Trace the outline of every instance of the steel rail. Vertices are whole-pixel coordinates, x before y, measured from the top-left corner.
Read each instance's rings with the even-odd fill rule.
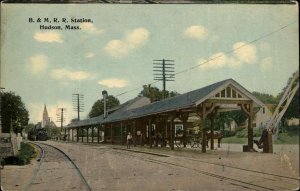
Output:
[[[70,163],[71,162],[74,167],[80,178],[84,184],[87,191],[92,191],[91,187],[90,186],[79,168],[75,163],[65,152],[58,148],[54,146],[44,143],[36,143],[30,142],[30,143],[35,145],[39,147],[42,151],[42,155],[41,156],[38,160],[40,163],[39,162],[39,167],[37,169],[34,173],[33,177],[29,183],[27,185],[24,190],[25,191],[27,191],[30,186],[30,185],[34,180],[36,177],[37,173],[39,170],[44,158],[45,149],[41,147],[43,146],[40,145],[44,145],[50,147],[51,147],[63,154],[67,159]]]
[[[239,167],[237,167],[229,165],[225,165],[212,162],[209,162],[201,160],[188,157],[182,156],[183,157],[179,157],[175,155],[168,155],[156,153],[152,153],[148,153],[150,154],[160,156],[160,155],[169,157],[171,156],[177,158],[183,158],[198,162],[203,163],[219,166],[226,167],[226,168],[230,168],[239,170],[251,172],[259,174],[261,174],[278,177],[281,178],[289,179],[294,180],[300,180],[300,178],[296,178],[288,176],[285,176],[277,174],[265,172],[260,171],[256,170],[251,170]],[[123,149],[114,148],[112,149],[128,151],[133,152],[142,153],[149,154],[147,153],[149,152],[144,151],[140,152],[135,150]]]
[[[242,171],[246,171],[261,174],[268,175],[272,176],[277,177],[288,179],[295,180],[300,180],[300,178],[291,177],[287,176],[285,176],[277,174],[265,172],[255,170],[251,170],[239,167],[237,167],[229,165],[225,165],[212,162],[205,161],[197,159],[184,156],[180,157],[182,158],[186,158],[186,159],[202,163],[204,163],[219,166],[235,169],[242,170]],[[113,149],[120,150],[129,151],[133,152],[137,152],[138,151],[125,149],[119,149],[115,148]],[[166,156],[170,157],[171,156],[175,158],[181,158],[175,155],[166,155]],[[165,154],[156,154],[157,156],[162,155],[164,155]],[[143,152],[145,151],[141,152],[138,153],[146,153],[147,155],[147,152]],[[155,153],[151,154],[154,155],[154,154]]]
[[[236,185],[248,188],[255,190],[275,190],[272,188],[270,188],[252,183],[240,180],[233,178],[231,178],[213,173],[201,170],[191,167],[185,166],[183,165],[170,162],[162,161],[157,159],[149,158],[144,158],[144,157],[132,154],[132,152],[130,155],[130,150],[125,150],[129,152],[119,152],[115,150],[113,151],[120,154],[124,153],[130,156],[138,158],[144,161],[150,162],[163,165],[169,166],[173,166],[182,168],[195,171],[195,172],[212,177],[218,178],[219,179],[226,180],[231,183],[234,182],[235,182],[235,186]],[[274,176],[278,176],[282,178],[286,178],[291,179],[298,180],[297,178],[283,177],[280,176],[280,175],[265,173],[262,172],[249,170],[240,168],[235,168],[238,170],[251,172],[258,173],[264,175]],[[222,165],[221,166],[233,168],[230,166]],[[215,165],[217,164],[211,163],[209,163]],[[196,161],[199,162],[204,162],[202,161]],[[120,149],[122,151],[126,151],[121,149]]]
[[[41,165],[45,156],[45,150],[39,145],[35,143],[30,142],[30,144],[37,146],[41,150],[39,158],[36,160],[39,162],[38,166],[34,171],[30,181],[27,184],[24,188],[23,191],[27,191],[31,185],[31,184],[36,178],[37,174],[41,167]]]

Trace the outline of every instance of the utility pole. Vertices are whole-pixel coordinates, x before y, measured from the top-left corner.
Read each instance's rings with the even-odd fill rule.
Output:
[[[80,112],[83,112],[84,110],[84,102],[83,104],[84,95],[82,94],[76,93],[78,94],[72,94],[72,95],[73,111],[77,111],[78,116],[77,120],[78,118],[78,122],[80,119]]]
[[[59,111],[61,111],[57,113],[57,122],[60,122],[61,124],[61,131],[62,133],[63,123],[65,120],[64,113],[65,115],[66,109],[67,108],[58,108]],[[65,136],[66,134],[66,128],[65,130]]]
[[[2,133],[2,114],[1,107],[0,108],[0,137]],[[0,87],[0,106],[1,106],[1,102],[2,96],[1,96],[3,88],[4,90],[5,88]],[[1,185],[0,184],[0,186],[1,186]]]
[[[2,156],[0,156],[0,191],[3,191],[2,184],[1,170],[4,168],[4,162]],[[0,108],[0,142],[2,142],[1,137],[2,133],[2,129],[1,114],[2,114],[1,111],[1,106]],[[2,89],[6,89],[1,87],[0,88],[0,107],[1,105],[1,99]]]
[[[154,80],[161,81],[163,81],[163,98],[166,98],[166,81],[174,81],[175,76],[174,71],[174,63],[171,63],[175,61],[173,60],[169,60],[164,59],[160,60],[152,60],[154,61],[153,64]]]

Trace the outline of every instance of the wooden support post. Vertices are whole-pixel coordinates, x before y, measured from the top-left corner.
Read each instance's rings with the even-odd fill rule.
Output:
[[[79,133],[79,128],[77,126],[76,131],[76,141],[79,142],[79,135],[78,137]]]
[[[68,128],[67,132],[68,130],[67,141],[70,141],[70,137],[71,139],[70,134],[70,129]]]
[[[251,103],[245,104],[241,104],[242,111],[247,115],[248,119],[248,144],[243,146],[243,152],[246,152],[253,151],[253,114],[254,116],[253,107],[253,101],[249,102]]]
[[[174,144],[175,132],[175,128],[174,121],[175,117],[173,114],[170,119],[170,133],[171,131],[170,138],[170,144],[171,150],[174,150]]]
[[[154,135],[155,143],[155,147],[158,147],[158,127],[156,122],[155,124]]]
[[[111,136],[111,144],[113,144],[113,125],[111,124],[110,132]]]
[[[82,138],[82,142],[84,142],[84,127],[82,127],[81,130],[82,134],[81,132]]]
[[[107,139],[107,134],[105,125],[103,125],[104,136],[104,140],[103,140],[105,144],[107,141],[106,137]]]
[[[137,122],[133,121],[133,135],[134,147],[136,147],[137,134],[136,133],[136,123]]]
[[[201,142],[202,148],[202,152],[205,153],[206,151],[206,147],[207,143],[206,138],[206,126],[205,122],[208,115],[209,114],[213,112],[215,108],[215,103],[205,103],[205,102],[200,105],[202,105],[201,107],[200,114],[199,111],[196,111],[197,114],[201,117],[202,123],[201,122],[202,130],[202,144]]]
[[[266,153],[273,153],[273,147],[272,136],[272,132],[270,131],[268,131],[268,133],[266,137],[263,141],[263,152]]]
[[[71,136],[72,139],[71,138],[72,141],[73,143],[74,141],[74,128],[71,129],[72,134],[72,138]]]
[[[87,127],[87,131],[86,135],[87,139],[87,144],[89,141],[89,127]]]
[[[211,124],[210,131],[210,149],[213,150],[214,148],[214,132],[213,128],[214,124],[214,118],[212,115],[210,119]]]
[[[205,153],[206,153],[206,143],[207,145],[206,141],[205,128],[205,124],[206,116],[203,116],[202,121],[202,152]]]
[[[253,149],[253,105],[252,101],[249,105],[249,112],[250,112],[248,120],[248,147],[249,151],[252,151]]]
[[[148,140],[149,144],[149,148],[152,148],[152,121],[150,118],[148,121],[148,137],[149,135],[148,139],[149,141]]]
[[[206,108],[205,103],[203,103],[202,110],[202,153],[206,153],[206,143],[207,145],[206,141],[206,137],[205,133],[206,129],[205,127],[206,113]]]
[[[124,134],[123,129],[123,125],[122,121],[120,125],[121,127],[121,145],[124,145],[123,140],[123,132]]]
[[[97,142],[99,145],[100,141],[100,128],[101,127],[97,126]]]
[[[183,147],[186,148],[187,140],[187,122],[185,121],[183,121]]]
[[[163,129],[162,138],[162,147],[166,147],[166,143],[167,133],[167,121],[164,117],[162,120],[162,125],[163,123],[162,127]]]
[[[92,126],[92,143],[94,143],[94,126]]]

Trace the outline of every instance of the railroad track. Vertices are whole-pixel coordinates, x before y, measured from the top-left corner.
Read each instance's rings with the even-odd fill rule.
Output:
[[[273,181],[275,182],[279,180],[296,181],[300,179],[296,178],[269,173],[246,169],[241,168],[232,166],[218,164],[199,160],[195,159],[191,160],[187,163],[179,162],[172,162],[168,160],[164,160],[159,158],[160,157],[153,158],[148,155],[150,157],[145,157],[147,153],[138,153],[134,151],[122,149],[117,149],[115,148],[113,152],[116,152],[120,154],[125,154],[134,157],[138,158],[141,160],[162,165],[175,167],[183,169],[189,170],[211,177],[216,178],[220,180],[226,181],[231,184],[242,187],[247,189],[260,191],[263,190],[265,191],[270,190],[279,190],[274,187],[270,186],[264,186],[264,181],[260,181],[260,185],[254,182],[247,181],[244,177],[251,176],[261,178],[264,180]],[[220,168],[231,168],[236,171],[242,174],[240,177],[236,176],[232,176],[228,174],[227,176],[216,173],[205,169],[201,169],[201,164],[205,164],[212,165],[213,166],[209,169],[213,169],[217,166],[223,166]],[[179,158],[184,159],[192,159],[185,157],[178,157],[170,155],[169,157],[173,157],[179,159]],[[196,164],[190,165],[192,160]],[[198,164],[199,168],[195,168]],[[165,156],[161,158],[166,158]]]
[[[37,179],[43,174],[43,171],[49,170],[46,164],[45,163],[49,162],[52,164],[53,162],[57,162],[60,164],[64,164],[68,166],[66,170],[69,170],[74,172],[72,173],[76,173],[80,181],[79,185],[73,187],[68,189],[79,190],[93,191],[87,181],[78,167],[70,157],[64,152],[58,148],[48,144],[42,143],[34,143],[32,142],[30,143],[38,147],[41,151],[39,158],[37,160],[39,163],[37,167],[34,171],[31,179],[28,183],[23,190],[26,191],[34,190],[34,186],[38,184],[40,184]],[[55,176],[55,170],[62,170],[60,169],[54,169],[54,173],[53,173]],[[56,179],[61,178],[68,176],[61,176]],[[45,167],[43,170],[43,165],[45,165]],[[72,179],[74,179],[74,176],[72,176]],[[66,162],[64,163],[61,162]]]

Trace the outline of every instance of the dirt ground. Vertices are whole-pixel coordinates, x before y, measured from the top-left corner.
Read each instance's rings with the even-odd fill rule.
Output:
[[[222,147],[215,150],[208,150],[207,153],[201,153],[200,149],[181,149],[175,148],[174,152],[166,148],[160,148],[134,147],[129,151],[124,150],[126,146],[108,145],[90,145],[75,143],[67,143],[48,141],[45,143],[54,145],[65,151],[78,166],[87,180],[93,190],[120,190],[124,191],[137,190],[182,190],[245,190],[252,190],[253,188],[234,183],[221,177],[233,178],[238,178],[246,182],[250,183],[263,185],[274,190],[296,190],[299,185],[299,180],[294,180],[299,178],[299,145],[274,145],[274,154],[254,153],[242,153],[242,145],[238,144],[222,144]],[[38,163],[34,159],[31,164],[26,166],[6,166],[2,172],[2,183],[4,190],[24,190],[30,179],[32,174]],[[53,181],[52,184],[46,184],[45,190],[59,190],[58,186]],[[293,178],[293,180],[277,177],[267,178],[268,173]],[[65,183],[71,185],[77,183],[67,178]],[[160,154],[162,156],[142,153],[139,152],[147,152]],[[215,177],[211,176],[210,173],[216,174],[220,177]],[[247,169],[247,171],[242,171],[238,168]],[[262,175],[255,171],[266,173]],[[256,190],[264,190],[261,187]]]

